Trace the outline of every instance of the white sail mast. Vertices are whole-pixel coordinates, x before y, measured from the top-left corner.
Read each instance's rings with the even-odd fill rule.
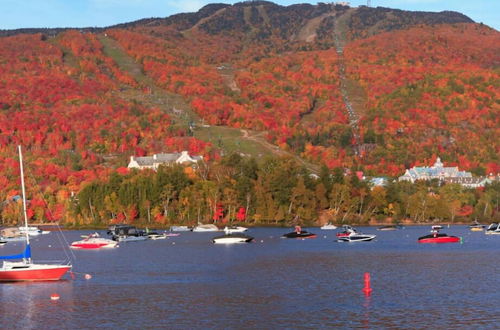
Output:
[[[26,240],[28,246],[30,244],[29,240],[28,225],[27,208],[26,203],[26,196],[24,179],[23,162],[21,149],[21,145],[18,145],[19,156],[20,168],[21,186],[22,190],[23,210],[24,221]]]

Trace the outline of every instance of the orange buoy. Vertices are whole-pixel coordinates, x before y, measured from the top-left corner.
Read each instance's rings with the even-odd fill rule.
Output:
[[[372,289],[370,285],[370,273],[366,272],[365,271],[364,278],[364,287],[362,291],[364,292],[365,296],[369,296],[371,294],[372,290]]]
[[[53,293],[50,297],[51,300],[59,300],[60,298],[60,297],[57,293]]]
[[[89,274],[85,274],[84,277],[84,278],[88,280],[92,278],[93,277]]]

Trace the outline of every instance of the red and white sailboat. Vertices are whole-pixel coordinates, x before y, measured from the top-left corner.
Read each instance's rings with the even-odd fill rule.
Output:
[[[31,256],[31,249],[29,235],[26,231],[26,246],[24,251],[20,254],[5,256],[0,256],[0,259],[7,260],[21,260],[19,261],[3,261],[3,265],[0,269],[0,281],[6,282],[29,281],[49,281],[60,280],[72,267],[70,263],[64,264],[49,264],[33,263]],[[22,157],[21,151],[21,147],[18,146],[21,180],[23,204],[24,226],[28,227],[27,219],[26,198]]]

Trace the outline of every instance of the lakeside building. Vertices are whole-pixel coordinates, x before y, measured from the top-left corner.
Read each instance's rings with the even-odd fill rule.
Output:
[[[483,176],[477,177],[473,177],[471,172],[463,171],[459,171],[458,167],[445,167],[438,156],[434,165],[430,167],[414,167],[405,171],[405,174],[399,177],[397,181],[409,181],[413,183],[418,180],[430,180],[437,179],[443,182],[451,184],[459,184],[464,187],[473,189],[483,187],[487,184],[500,180],[498,176],[489,175],[489,177]]]
[[[409,181],[413,183],[418,180],[431,180],[433,179],[446,180],[449,178],[472,178],[472,173],[464,171],[459,171],[458,167],[444,167],[439,157],[438,157],[434,165],[430,167],[414,167],[405,171],[405,174],[399,177],[397,181]]]
[[[464,187],[467,188],[471,188],[471,189],[483,187],[487,184],[493,183],[493,179],[486,177],[482,176],[480,177],[462,177],[446,178],[445,181],[447,183],[459,184]]]
[[[179,153],[165,153],[155,154],[152,156],[139,157],[131,156],[130,161],[127,167],[131,169],[133,168],[142,169],[152,169],[156,170],[160,165],[165,165],[169,166],[175,164],[195,164],[199,161],[203,160],[203,156],[193,156],[189,155],[188,151],[183,151]]]

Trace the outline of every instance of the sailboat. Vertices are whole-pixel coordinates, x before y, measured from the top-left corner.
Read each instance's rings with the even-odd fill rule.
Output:
[[[26,240],[26,246],[23,252],[19,254],[6,256],[0,256],[0,259],[7,260],[17,260],[21,259],[21,261],[3,261],[3,265],[0,269],[0,281],[6,282],[29,281],[51,281],[60,280],[72,267],[70,263],[66,264],[42,264],[33,262],[31,256],[31,249],[29,236],[28,232],[25,232]],[[26,201],[26,195],[24,181],[23,163],[22,159],[21,146],[18,146],[22,192],[23,206],[24,226],[28,228]]]

